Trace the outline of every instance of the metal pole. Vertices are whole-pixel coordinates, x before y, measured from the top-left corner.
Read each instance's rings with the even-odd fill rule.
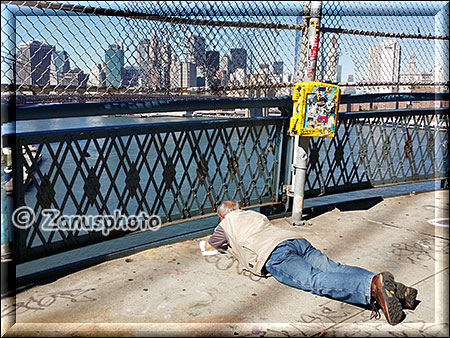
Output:
[[[308,153],[309,137],[300,137],[295,139],[296,147],[294,162],[292,168],[294,175],[294,182],[293,186],[294,190],[291,224],[295,226],[302,226],[306,225],[306,221],[302,220],[303,207],[304,203],[304,196],[306,177],[306,173],[308,161]],[[319,31],[322,5],[322,1],[311,1],[311,9],[308,27],[308,56],[306,73],[304,77],[304,81],[314,81],[316,73],[317,60],[319,41]]]

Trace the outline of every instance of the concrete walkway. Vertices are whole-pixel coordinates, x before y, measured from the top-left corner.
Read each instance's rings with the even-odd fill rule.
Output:
[[[437,191],[412,195],[349,203],[332,208],[311,218],[311,226],[296,230],[335,261],[360,266],[375,272],[390,270],[397,279],[418,289],[418,301],[415,310],[405,310],[406,318],[395,327],[387,324],[383,315],[378,319],[370,319],[371,310],[315,295],[280,284],[273,277],[263,279],[239,272],[237,262],[224,255],[202,257],[199,250],[199,238],[147,250],[127,257],[106,262],[48,283],[31,288],[2,301],[2,335],[7,336],[278,336],[449,336],[448,294],[449,264],[448,191]],[[290,227],[284,219],[278,219],[273,221],[279,227]],[[435,221],[441,218],[448,218],[443,221]]]

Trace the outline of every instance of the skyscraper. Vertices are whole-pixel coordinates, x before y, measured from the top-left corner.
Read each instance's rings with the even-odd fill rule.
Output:
[[[169,88],[174,89],[180,88],[181,86],[181,64],[179,60],[178,59],[176,54],[172,54],[174,55],[171,55],[171,66],[169,71],[169,75],[170,83]]]
[[[220,64],[219,60],[219,56],[220,56],[218,51],[206,51],[206,65],[208,69],[213,69],[211,70],[215,71],[219,70],[219,64]]]
[[[238,68],[244,70],[245,74],[247,70],[247,51],[243,48],[232,48],[231,50],[230,48],[231,58],[230,73],[234,73]]]
[[[196,65],[192,63],[184,61],[178,61],[177,55],[172,55],[171,60],[171,65],[169,73],[170,77],[170,88],[175,89],[183,88],[196,87],[197,85],[197,74],[196,69],[197,71]]]
[[[123,86],[128,87],[137,87],[138,85],[139,72],[139,68],[135,66],[125,66],[123,72]]]
[[[90,71],[89,77],[88,80],[88,86],[101,87],[105,87],[106,83],[106,77],[104,67],[105,66],[99,63],[94,63]]]
[[[171,88],[170,87],[170,76],[171,60],[171,56],[172,52],[171,47],[166,37],[165,37],[162,44],[160,53],[161,77],[161,87],[167,89]]]
[[[231,61],[231,55],[229,54],[225,54],[220,60],[219,66],[220,70],[220,75],[221,85],[226,86],[228,85],[229,77],[230,79]]]
[[[53,50],[51,57],[50,70],[50,85],[57,85],[61,84],[61,81],[65,73],[69,72],[70,68],[70,62],[68,53],[64,51],[59,51]]]
[[[122,49],[122,43],[117,43],[115,44],[111,44],[105,54],[105,78],[107,87],[111,86],[117,88],[122,86],[123,75],[124,59],[124,53]]]
[[[273,74],[276,75],[281,75],[283,74],[284,62],[282,61],[275,61],[273,64]]]
[[[384,82],[396,84],[399,82],[401,49],[399,43],[394,40],[384,40],[378,44],[374,44],[369,47],[368,68],[368,81],[371,82],[382,83]],[[397,85],[385,86],[378,87],[378,91],[394,91]]]
[[[60,84],[65,87],[87,87],[88,79],[90,77],[81,70],[82,69],[76,68],[68,71],[69,72],[64,73]]]
[[[20,84],[44,86],[49,84],[50,80],[50,68],[52,57],[54,50],[54,46],[49,45],[39,41],[34,40],[25,43],[21,43],[17,58],[17,83]]]
[[[324,78],[325,81],[333,83],[338,83],[338,34],[334,33],[331,33],[328,38],[329,38],[328,43],[328,50],[326,64],[326,72]]]
[[[206,41],[203,37],[193,34],[186,34],[185,39],[185,61],[190,63],[194,63],[199,66],[204,66],[206,54],[205,52],[206,48]]]
[[[342,80],[342,65],[339,65],[338,63],[337,72],[337,83],[340,83]]]
[[[144,88],[149,87],[159,87],[160,85],[159,81],[162,78],[161,73],[161,67],[163,64],[168,67],[169,45],[167,44],[162,44],[155,30],[153,30],[150,35],[150,39],[142,39],[138,44],[136,48],[137,54],[137,64],[140,70],[139,79],[139,85]]]
[[[219,59],[220,55],[218,51],[206,51],[206,83],[208,87],[213,87],[217,85],[216,81],[217,79],[216,75],[218,70],[219,70],[220,61]]]
[[[185,62],[181,62],[181,87],[186,87],[184,88],[192,87],[196,87],[197,85],[197,73],[196,64],[189,62],[183,61]]]
[[[150,54],[149,50],[150,46],[150,39],[142,39],[138,44],[136,48],[137,53],[136,56],[136,60],[140,71],[139,78],[139,85],[142,87],[148,87],[149,79],[149,71],[151,68]]]

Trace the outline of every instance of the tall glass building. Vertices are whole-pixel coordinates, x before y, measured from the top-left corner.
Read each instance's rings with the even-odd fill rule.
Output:
[[[110,86],[118,88],[122,86],[123,78],[124,57],[124,53],[122,47],[122,43],[118,43],[114,44],[111,44],[105,54],[105,74],[106,86],[108,87]]]

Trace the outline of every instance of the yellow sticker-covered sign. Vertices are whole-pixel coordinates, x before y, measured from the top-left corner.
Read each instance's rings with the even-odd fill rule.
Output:
[[[339,86],[325,83],[315,82],[300,82],[294,86],[292,98],[294,102],[293,111],[293,116],[291,117],[289,131],[291,135],[307,136],[330,137],[335,136],[340,98],[340,90]]]

